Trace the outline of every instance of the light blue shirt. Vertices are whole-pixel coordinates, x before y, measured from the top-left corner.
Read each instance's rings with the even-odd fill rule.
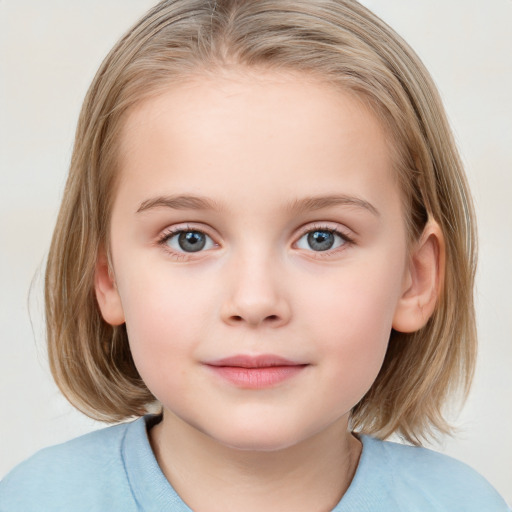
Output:
[[[45,449],[18,466],[0,482],[0,512],[115,512],[156,511],[191,512],[190,508],[184,503],[164,476],[151,449],[147,434],[147,425],[156,420],[151,415],[130,423],[122,424],[94,432],[57,446]],[[332,512],[511,512],[504,501],[483,477],[461,462],[427,449],[402,445],[362,436],[363,448],[361,458],[354,478],[348,490]]]

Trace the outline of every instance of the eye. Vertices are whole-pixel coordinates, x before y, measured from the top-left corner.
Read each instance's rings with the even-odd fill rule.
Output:
[[[191,230],[179,230],[181,231],[176,231],[165,236],[161,243],[166,245],[173,250],[177,252],[181,252],[192,253],[213,248],[216,245],[210,237],[201,231]]]
[[[337,248],[349,242],[348,238],[335,230],[329,229],[315,229],[304,234],[297,242],[297,247],[301,249],[312,250],[318,252],[326,251]]]

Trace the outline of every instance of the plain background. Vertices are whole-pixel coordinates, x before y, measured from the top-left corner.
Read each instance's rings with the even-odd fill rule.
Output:
[[[101,60],[120,35],[152,4],[154,0],[0,0],[0,419],[0,478],[14,465],[42,447],[62,441],[102,426],[74,411],[60,395],[50,375],[45,354],[42,291],[42,273],[69,163],[76,121],[83,96]],[[433,447],[469,463],[487,478],[512,504],[512,245],[512,30],[512,0],[365,0],[366,4],[399,32],[410,43],[427,65],[440,89],[465,162],[476,203],[480,236],[480,258],[477,287],[477,299],[480,348],[478,371],[470,398],[455,422],[460,429],[455,439],[447,439]]]

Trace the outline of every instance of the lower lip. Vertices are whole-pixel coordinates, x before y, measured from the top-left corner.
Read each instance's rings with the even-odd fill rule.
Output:
[[[285,365],[283,366],[276,366],[253,368],[249,368],[229,366],[208,366],[213,372],[225,380],[239,387],[247,389],[259,389],[270,388],[290,379],[302,372],[307,365]]]

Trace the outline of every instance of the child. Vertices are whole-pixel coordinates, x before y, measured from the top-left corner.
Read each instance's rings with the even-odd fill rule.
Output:
[[[468,390],[474,365],[475,333],[472,295],[475,261],[475,241],[472,205],[462,168],[434,85],[415,54],[390,28],[352,0],[172,0],[159,3],[116,45],[100,69],[86,97],[79,122],[70,173],[48,261],[46,295],[49,354],[54,377],[67,398],[89,416],[111,422],[136,419],[40,452],[11,472],[0,484],[0,510],[325,511],[507,511],[505,503],[480,476],[459,462],[419,447],[382,441],[395,432],[415,446],[431,434],[450,431],[441,413],[442,403],[458,389]],[[157,403],[162,405],[159,414],[147,414]]]

